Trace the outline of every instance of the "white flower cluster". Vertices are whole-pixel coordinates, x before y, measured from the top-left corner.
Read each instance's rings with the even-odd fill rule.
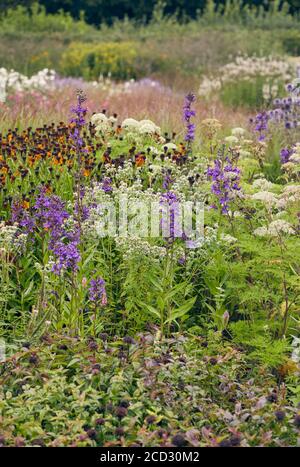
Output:
[[[264,204],[269,208],[277,204],[277,196],[274,194],[268,191],[261,191],[252,195],[252,199],[255,200],[259,201]]]
[[[155,123],[150,120],[145,119],[140,121],[138,121],[132,118],[127,118],[122,122],[121,126],[124,130],[130,134],[149,135],[160,135],[161,131],[160,127],[158,127]]]
[[[274,186],[274,184],[264,178],[259,178],[255,180],[254,179],[253,185],[252,183],[253,188],[258,189],[264,192],[269,192]]]
[[[284,187],[283,191],[279,197],[277,204],[277,208],[280,209],[284,209],[288,207],[290,205],[294,203],[299,203],[300,201],[300,186],[298,185],[286,185],[288,186]]]
[[[246,134],[246,130],[245,129],[240,127],[236,127],[231,130],[231,134],[228,136],[224,138],[224,142],[229,144],[232,147],[238,150],[240,154],[244,151],[244,153],[243,157],[248,157],[252,155],[247,151],[242,148],[247,147],[252,144],[252,140],[251,140],[245,138]]]
[[[158,262],[166,256],[167,252],[166,248],[158,246],[152,245],[147,241],[138,237],[131,236],[129,237],[116,237],[115,241],[117,249],[121,251],[125,259],[129,260],[135,257],[146,257]]]
[[[285,234],[286,235],[292,235],[295,233],[293,228],[290,223],[284,220],[279,219],[270,223],[269,226],[261,227],[257,228],[254,232],[254,235],[261,237],[278,237]]]
[[[237,238],[234,237],[228,234],[221,234],[221,240],[226,243],[231,244],[233,244],[237,242]]]
[[[56,76],[56,72],[54,70],[50,70],[46,68],[33,75],[30,78],[24,75],[13,70],[8,70],[4,68],[0,68],[0,101],[5,103],[7,97],[10,93],[27,91],[30,90],[34,90],[45,91],[53,88]]]
[[[290,161],[295,164],[300,164],[300,146],[290,157]]]
[[[108,117],[103,113],[94,113],[91,118],[91,122],[96,128],[96,132],[98,135],[102,133],[106,133],[106,132],[111,130],[115,125],[117,121],[117,118],[113,116]]]
[[[273,57],[239,56],[234,61],[219,68],[218,72],[216,77],[212,77],[204,76],[200,85],[198,92],[200,96],[208,97],[221,90],[224,85],[228,83],[233,83],[237,81],[252,81],[254,78],[259,76],[265,78],[268,82],[264,85],[270,85],[272,86],[264,89],[264,95],[269,97],[270,93],[272,97],[276,97],[275,92],[279,90],[276,82],[271,82],[271,80],[278,79],[286,83],[292,79],[294,71],[293,66],[289,63],[287,61],[274,59]]]
[[[87,82],[86,84],[92,85],[105,92],[108,97],[115,95],[126,94],[132,94],[136,91],[142,88],[155,89],[163,89],[168,92],[168,87],[165,88],[157,81],[148,78],[146,79],[142,79],[137,81],[132,78],[126,81],[122,82],[116,82],[112,80],[110,72],[107,76],[100,74],[99,79],[91,82]]]
[[[158,136],[161,134],[161,129],[155,123],[150,120],[146,119],[139,121],[132,118],[127,118],[121,123],[121,127],[127,137],[146,136],[151,136],[155,135]],[[91,122],[96,128],[96,133],[99,135],[105,133],[113,128],[117,122],[117,118],[113,116],[107,117],[107,115],[103,113],[95,113],[91,118]],[[171,144],[173,149],[176,149],[176,146]],[[161,142],[163,143],[163,139]]]
[[[280,194],[275,194],[269,191],[276,188],[276,185],[275,185],[263,178],[259,178],[253,182],[252,186],[256,189],[263,190],[249,196],[249,198],[254,200],[259,201],[263,204],[270,210],[272,209],[279,210],[279,215],[281,215],[287,207],[295,203],[300,203],[300,185],[289,185],[285,186]]]
[[[26,243],[27,238],[26,234],[20,232],[17,224],[11,225],[6,225],[3,221],[0,224],[0,249],[3,253],[23,251]]]
[[[262,89],[263,95],[264,100],[269,101],[273,100],[274,99],[278,96],[279,88],[278,84],[276,82],[274,83],[268,83],[264,84]]]
[[[292,349],[293,349],[292,351],[291,360],[295,362],[296,363],[300,364],[300,338],[298,337],[293,336]]]

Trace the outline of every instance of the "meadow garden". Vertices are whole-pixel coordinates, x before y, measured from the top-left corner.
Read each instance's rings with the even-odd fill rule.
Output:
[[[117,11],[95,25],[82,12],[52,11],[37,3],[1,6],[0,25],[0,447],[9,447],[239,447],[292,447],[300,445],[300,27],[298,2],[198,2],[202,8],[194,14],[167,11],[170,3],[157,1],[146,17],[118,16]]]

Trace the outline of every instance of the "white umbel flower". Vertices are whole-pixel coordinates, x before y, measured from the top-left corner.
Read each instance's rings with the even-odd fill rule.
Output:
[[[95,113],[97,114],[93,114],[91,118],[91,123],[96,126],[97,126],[103,123],[107,123],[108,121],[108,120],[107,116],[103,113]]]
[[[252,199],[257,201],[261,201],[264,204],[268,206],[270,206],[276,204],[277,200],[277,197],[272,193],[268,191],[262,191],[252,195]]]
[[[231,145],[237,144],[239,141],[237,137],[232,135],[230,136],[229,136],[225,138],[225,142]]]
[[[246,130],[240,127],[235,127],[237,128],[233,128],[231,132],[232,135],[238,138],[240,138],[244,136],[246,131],[244,131]]]
[[[261,237],[278,237],[283,234],[288,235],[292,235],[295,233],[290,223],[284,220],[280,219],[279,219],[270,223],[268,227],[261,227],[257,228],[254,232],[254,235]]]
[[[270,190],[274,187],[273,183],[263,178],[260,178],[254,181],[252,186],[256,189],[269,192],[269,190]]]
[[[268,229],[265,227],[260,227],[258,228],[253,232],[255,236],[261,237],[265,237],[269,235],[268,233]]]
[[[145,134],[149,134],[152,135],[156,133],[156,129],[155,125],[149,123],[145,123],[141,125],[140,125],[138,129],[139,133],[143,135]]]
[[[225,243],[232,244],[237,242],[237,238],[234,237],[228,234],[221,234],[221,240],[225,242]]]
[[[292,235],[294,234],[294,230],[289,222],[279,219],[274,221],[269,225],[268,229],[269,235],[274,236],[278,236],[281,234],[287,234]]]
[[[127,118],[122,122],[121,127],[127,130],[133,131],[138,129],[139,125],[139,122],[136,120],[132,118]]]

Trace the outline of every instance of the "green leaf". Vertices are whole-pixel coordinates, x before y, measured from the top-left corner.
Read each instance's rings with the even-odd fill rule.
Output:
[[[153,307],[150,305],[144,303],[140,303],[147,308],[147,310],[155,316],[159,318],[160,320],[161,316],[158,310],[157,310]]]
[[[195,302],[197,297],[195,297],[185,302],[185,304],[184,304],[175,310],[171,312],[171,316],[163,323],[166,324],[184,316],[184,315],[188,313],[193,306]]]

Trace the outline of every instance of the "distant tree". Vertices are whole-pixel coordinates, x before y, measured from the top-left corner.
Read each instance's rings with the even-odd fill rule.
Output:
[[[110,24],[114,18],[121,18],[127,17],[139,19],[143,18],[150,19],[153,9],[158,0],[40,0],[40,4],[44,5],[48,13],[54,13],[61,9],[67,12],[70,12],[73,17],[78,18],[81,10],[85,12],[85,17],[88,23],[97,25],[104,21]],[[173,14],[177,12],[180,17],[186,16],[192,18],[196,16],[198,10],[202,11],[206,4],[206,0],[164,0],[165,7],[163,11],[167,14]],[[23,5],[29,7],[36,0],[0,0],[0,11],[4,11],[5,9],[19,5]],[[253,5],[257,6],[262,5],[267,9],[273,0],[269,1],[265,0],[242,0],[243,5]],[[300,12],[300,0],[287,0],[291,7],[291,11],[296,12]],[[224,4],[227,0],[215,0],[217,4]]]
[[[4,11],[9,8],[14,8],[19,5],[26,6],[24,7],[29,7],[33,2],[33,0],[0,0],[0,12]]]

